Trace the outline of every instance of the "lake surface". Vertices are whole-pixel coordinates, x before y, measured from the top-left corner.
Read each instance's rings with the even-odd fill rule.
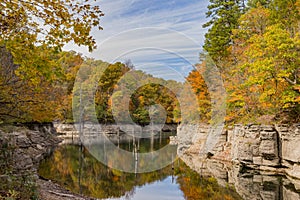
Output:
[[[82,146],[71,144],[65,144],[58,147],[51,156],[42,162],[39,169],[39,173],[42,177],[56,181],[63,187],[75,193],[82,194],[86,196],[102,199],[113,200],[119,200],[123,199],[130,200],[182,200],[187,199],[191,200],[196,199],[242,199],[231,186],[224,187],[220,186],[215,178],[205,178],[191,169],[182,161],[178,159],[173,163],[159,170],[146,173],[127,173],[114,169],[108,167],[100,162],[92,156],[88,150]],[[163,133],[152,138],[144,138],[137,141],[130,140],[114,141],[115,145],[127,151],[132,152],[136,146],[140,152],[151,152],[159,149],[169,144],[169,137],[173,133]],[[101,148],[102,143],[97,146]]]

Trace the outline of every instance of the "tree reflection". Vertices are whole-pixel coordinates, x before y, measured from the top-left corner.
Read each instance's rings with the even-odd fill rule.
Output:
[[[229,188],[223,188],[219,186],[214,178],[204,178],[188,167],[180,160],[160,170],[148,173],[127,173],[109,168],[98,161],[93,157],[89,153],[84,147],[73,145],[65,145],[59,147],[53,154],[53,155],[41,163],[39,170],[39,174],[45,178],[57,181],[59,184],[73,192],[96,198],[114,198],[125,197],[129,199],[135,194],[136,188],[148,184],[158,181],[162,181],[172,175],[172,182],[177,183],[184,194],[184,198],[188,200],[201,199],[225,199],[229,200],[234,199],[240,199],[233,189]]]

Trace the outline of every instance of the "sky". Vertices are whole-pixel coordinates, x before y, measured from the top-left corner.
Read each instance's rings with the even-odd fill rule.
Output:
[[[204,36],[207,30],[201,27],[207,20],[205,14],[207,10],[208,0],[98,0],[94,3],[99,5],[105,16],[101,18],[100,23],[104,30],[93,30],[92,34],[96,40],[98,48],[94,52],[89,53],[86,47],[78,47],[72,44],[68,44],[65,49],[68,50],[74,50],[81,53],[86,56],[91,57],[112,63],[118,61],[122,61],[131,60],[136,69],[140,69],[157,77],[179,81],[184,81],[184,79],[192,69],[192,65],[199,61],[199,57],[204,41]]]

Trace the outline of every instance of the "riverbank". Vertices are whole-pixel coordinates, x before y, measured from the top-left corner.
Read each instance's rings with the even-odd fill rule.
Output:
[[[4,198],[21,199],[66,200],[71,200],[75,199],[82,200],[89,200],[92,198],[87,198],[70,192],[64,189],[60,186],[49,180],[42,179],[37,172],[40,162],[48,156],[49,156],[58,144],[63,140],[57,137],[54,127],[50,124],[43,125],[33,124],[28,127],[2,126],[0,130],[0,168],[1,166],[0,173],[0,199]]]
[[[65,143],[71,140],[73,145],[79,137],[78,132],[73,124],[54,124],[50,123],[44,124],[31,123],[20,126],[2,126],[0,130],[0,157],[2,172],[1,170],[0,193],[0,199],[5,197],[20,198],[25,199],[36,198],[48,200],[61,199],[67,200],[71,199],[86,200],[91,200],[94,198],[85,197],[81,195],[73,193],[61,187],[61,186],[50,180],[46,180],[38,175],[37,170],[38,172],[39,163],[48,156],[50,155],[57,145]],[[120,127],[115,125],[101,125],[103,132],[110,137],[118,137],[122,138],[127,136],[120,129]],[[176,131],[177,125],[165,125],[162,130],[172,132]],[[91,133],[98,132],[92,124],[85,124],[85,126]],[[126,127],[131,129],[135,127],[130,126]],[[142,131],[148,131],[147,128]]]
[[[75,194],[63,188],[58,184],[53,182],[50,180],[45,180],[41,178],[40,177],[37,181],[37,185],[39,186],[38,192],[39,194],[39,198],[43,200],[96,200],[93,198],[85,197],[81,195],[77,194]]]
[[[208,153],[204,155],[200,153],[206,142],[210,127],[204,124],[179,126],[177,131],[178,153],[179,157],[190,167],[203,176],[212,176],[216,178],[221,186],[225,186],[229,184],[234,186],[239,194],[246,199],[258,199],[262,195],[269,195],[282,196],[292,195],[296,199],[300,198],[299,194],[300,190],[300,124],[295,124],[291,126],[285,125],[275,125],[271,126],[261,125],[250,125],[248,126],[238,125],[222,131],[218,136],[216,146]],[[59,138],[56,131],[66,130],[73,131],[73,125],[61,125],[65,129],[59,129],[54,126],[48,125],[43,127],[36,126],[30,127],[32,130],[22,127],[13,127],[12,130],[0,131],[1,157],[1,189],[0,194],[2,197],[22,195],[22,199],[26,199],[26,195],[38,196],[41,199],[62,199],[79,199],[81,200],[92,199],[75,194],[63,188],[52,181],[44,179],[38,176],[37,171],[40,161],[49,155],[58,144],[62,142],[61,132]],[[271,184],[274,190],[273,192],[267,190],[260,185]],[[107,135],[115,135],[118,133],[113,131],[108,131]],[[258,186],[254,188],[248,188],[250,183]],[[278,179],[277,176],[287,176]]]
[[[93,199],[76,194],[74,194],[55,183],[50,180],[46,180],[41,177],[37,173],[40,161],[41,161],[51,154],[57,145],[65,143],[71,140],[73,144],[79,137],[78,132],[73,124],[56,124],[48,123],[46,124],[30,123],[17,126],[13,126],[9,125],[0,127],[0,163],[2,170],[0,174],[1,179],[0,180],[0,197],[7,197],[27,199],[33,198],[37,198],[49,200],[54,199],[78,199],[82,200]],[[103,132],[110,137],[127,137],[118,125],[101,125]],[[177,125],[164,125],[162,130],[172,132],[176,131]],[[85,128],[92,133],[97,132],[93,124],[89,124],[85,124]],[[135,131],[135,127],[129,126],[125,126],[128,128]],[[148,131],[146,126],[144,131]]]
[[[93,133],[98,131],[103,133],[107,135],[117,135],[117,134],[121,135],[125,133],[136,132],[141,132],[145,133],[153,131],[154,132],[162,131],[165,132],[176,132],[177,130],[178,125],[176,124],[163,124],[165,125],[158,124],[151,126],[146,126],[144,127],[135,125],[125,124],[121,125],[115,124],[103,124],[85,123],[84,126],[84,131],[87,132]],[[54,123],[54,127],[59,137],[66,139],[76,138],[79,137],[79,130],[78,132],[79,127],[80,126],[76,127],[76,124],[72,124]]]
[[[202,175],[215,177],[221,186],[231,185],[235,187],[237,192],[245,199],[290,199],[295,200],[300,198],[300,124],[286,125],[236,125],[223,130],[215,138],[216,146],[208,152],[203,153],[207,140],[207,135],[212,130],[210,126],[203,124],[187,125],[178,127],[177,137],[179,142],[178,147],[178,155],[187,165]]]
[[[213,138],[215,146],[208,152],[204,155],[212,159],[221,160],[235,163],[235,164],[247,166],[248,168],[265,171],[271,171],[275,173],[283,173],[292,177],[300,179],[300,124],[295,124],[293,125],[250,125],[246,126],[240,125],[236,125],[223,130]],[[200,152],[206,147],[207,143],[208,134],[211,133],[211,127],[203,124],[197,125],[183,125],[179,127],[177,132],[179,143],[179,155],[183,152],[193,154],[197,154],[201,157]]]

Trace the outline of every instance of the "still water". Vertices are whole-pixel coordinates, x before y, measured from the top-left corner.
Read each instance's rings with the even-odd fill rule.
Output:
[[[216,179],[212,178],[206,178],[202,177],[196,172],[191,169],[182,161],[178,159],[173,163],[157,171],[145,173],[127,173],[107,167],[92,156],[86,148],[72,144],[65,144],[58,147],[49,158],[43,161],[40,166],[39,171],[40,176],[55,181],[65,188],[75,193],[82,194],[86,196],[102,199],[113,200],[119,200],[123,199],[130,200],[182,200],[187,199],[191,200],[202,199],[242,199],[232,187],[223,187],[219,186]],[[164,133],[154,138],[140,139],[137,146],[130,140],[124,140],[116,142],[116,146],[131,152],[134,147],[138,146],[140,152],[150,152],[161,148],[169,144],[169,136],[172,133]]]

